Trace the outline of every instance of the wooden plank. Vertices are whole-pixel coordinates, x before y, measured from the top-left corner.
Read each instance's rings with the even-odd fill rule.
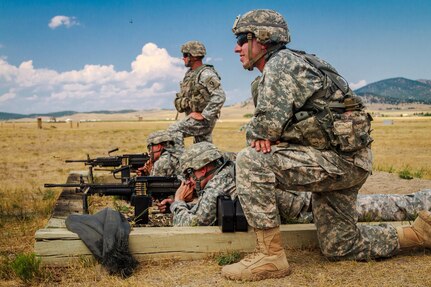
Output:
[[[82,194],[75,193],[75,188],[63,188],[63,189],[54,207],[52,218],[65,218],[69,215],[75,213],[82,213]],[[88,179],[88,171],[73,171],[69,173],[66,183],[79,183],[81,176],[86,182]]]
[[[250,227],[248,232],[222,233],[218,226],[209,226],[205,227],[150,227],[134,228],[129,237],[130,252],[139,260],[144,260],[154,258],[174,258],[183,260],[203,258],[216,253],[233,251],[250,252],[255,248],[255,235]],[[49,228],[36,231],[35,253],[41,257],[44,264],[65,266],[78,258],[83,258],[91,257],[91,253],[77,235],[64,228]],[[316,229],[313,224],[293,224],[291,225],[282,225],[280,229],[285,247],[293,249],[302,248],[318,248]],[[408,225],[408,222],[389,222],[395,226]],[[379,223],[366,223],[370,225]]]

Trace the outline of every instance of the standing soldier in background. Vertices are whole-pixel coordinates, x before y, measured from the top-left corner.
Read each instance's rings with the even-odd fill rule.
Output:
[[[180,174],[179,169],[179,159],[184,149],[176,144],[177,138],[182,136],[177,134],[168,132],[164,130],[160,130],[152,133],[147,137],[147,145],[150,158],[147,162],[144,167],[137,169],[137,175],[165,176],[175,176]]]
[[[225,266],[221,273],[227,278],[237,280],[257,280],[284,277],[291,273],[280,234],[280,212],[277,205],[277,192],[291,190],[301,192],[312,191],[312,208],[321,252],[331,260],[369,260],[373,258],[394,256],[400,249],[421,246],[431,248],[431,212],[421,211],[412,226],[396,227],[388,224],[374,225],[357,225],[356,198],[359,190],[371,172],[372,165],[370,116],[366,113],[360,99],[354,95],[347,83],[332,66],[312,55],[285,48],[290,41],[288,27],[282,15],[272,10],[253,10],[237,18],[232,29],[237,38],[236,50],[245,69],[252,70],[255,66],[262,74],[255,84],[256,105],[254,115],[247,127],[246,137],[248,146],[237,155],[236,168],[236,181],[237,193],[248,222],[255,230],[257,241],[256,251],[237,263]]]
[[[212,65],[205,65],[202,61],[206,53],[206,50],[203,44],[197,41],[189,41],[182,46],[181,49],[185,66],[190,67],[180,85],[181,90],[176,96],[174,103],[178,113],[186,113],[186,118],[178,122],[171,125],[167,130],[171,132],[180,132],[185,137],[194,136],[194,143],[205,141],[212,142],[212,132],[216,122],[220,115],[220,111],[225,101],[226,97],[221,85],[219,76]]]

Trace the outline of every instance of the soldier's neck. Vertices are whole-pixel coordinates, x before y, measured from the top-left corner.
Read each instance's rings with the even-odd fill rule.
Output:
[[[203,64],[201,60],[199,60],[194,62],[193,62],[191,66],[191,69],[194,70],[198,68],[203,65]]]

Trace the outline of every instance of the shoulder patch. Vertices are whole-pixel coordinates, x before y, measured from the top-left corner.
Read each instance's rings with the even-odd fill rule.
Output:
[[[204,83],[206,87],[212,90],[216,89],[221,85],[219,77],[213,76],[205,79]]]

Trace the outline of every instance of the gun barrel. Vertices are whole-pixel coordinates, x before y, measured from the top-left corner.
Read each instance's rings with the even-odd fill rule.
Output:
[[[79,162],[83,162],[84,163],[89,161],[87,160],[65,160],[66,163]]]
[[[70,188],[77,187],[81,187],[81,184],[78,183],[74,184],[55,184],[48,183],[44,184],[45,189],[46,188],[57,187],[72,187]]]

